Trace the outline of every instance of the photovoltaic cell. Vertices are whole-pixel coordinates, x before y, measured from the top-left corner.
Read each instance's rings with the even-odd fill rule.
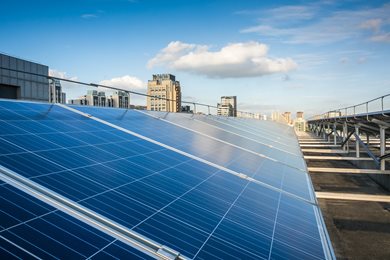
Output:
[[[225,143],[220,142],[197,133],[154,118],[137,111],[117,109],[101,109],[93,107],[84,107],[78,106],[77,109],[137,133],[201,158],[254,178],[265,183],[287,191],[303,198],[313,201],[312,195],[308,183],[308,174],[303,170],[306,166],[301,153],[294,155],[281,151],[275,152],[284,158],[286,165],[240,149]],[[226,132],[216,129],[212,129],[200,123],[194,123],[191,128],[195,125],[200,125],[200,128],[195,130],[223,140],[229,143],[232,141],[226,139]],[[247,139],[238,136],[234,136],[236,145],[240,146],[255,152],[263,153],[266,151],[271,158],[276,149],[262,146],[262,149],[255,149],[245,146],[242,141]],[[284,179],[283,184],[280,179]]]
[[[290,258],[295,255],[323,259],[326,242],[321,238],[319,221],[316,215],[317,206],[283,192],[238,177],[211,166],[75,113],[55,105],[18,102],[0,101],[0,123],[7,128],[0,133],[0,164],[31,180],[96,212],[125,227],[172,248],[191,258],[270,258]],[[305,176],[305,172],[293,172],[290,167],[266,161],[258,163],[257,159],[228,146],[213,147],[207,146],[208,140],[203,137],[142,114],[129,110],[126,114],[141,115],[141,119],[127,118],[121,113],[124,123],[119,122],[118,117],[110,114],[108,109],[94,109],[96,114],[102,113],[102,118],[126,128],[132,125],[142,133],[147,132],[157,140],[170,134],[180,138],[174,139],[176,148],[192,152],[204,158],[210,158],[242,173],[240,166],[245,164],[249,174],[273,186],[310,200],[312,190],[307,180],[298,177]],[[117,241],[98,253],[96,257],[121,251]],[[17,136],[21,136],[35,145],[15,140]],[[299,239],[291,239],[288,234],[292,234]],[[45,145],[40,145],[38,140],[44,140]],[[9,118],[8,111],[15,117]],[[37,231],[44,227],[36,226]],[[112,116],[117,119],[108,120]]]
[[[97,258],[100,256],[107,258],[116,258],[120,257],[144,259],[154,259],[148,255],[86,224],[19,190],[7,184],[0,185],[0,196],[1,206],[0,216],[1,221],[0,234],[0,254],[3,259],[7,259],[20,258],[24,259],[39,258],[63,258],[76,259]]]

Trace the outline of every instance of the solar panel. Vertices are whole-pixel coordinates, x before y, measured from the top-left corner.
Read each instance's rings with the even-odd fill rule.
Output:
[[[109,109],[94,109],[95,114],[103,114],[100,118],[130,129],[140,129],[156,139],[174,134],[181,136],[174,143],[176,149],[200,149],[197,154],[226,153],[226,158],[216,156],[215,162],[225,162],[239,173],[244,162],[248,164],[247,169],[251,176],[262,176],[265,183],[235,175],[211,164],[171,149],[152,141],[129,134],[126,130],[55,105],[18,102],[0,101],[0,118],[2,126],[0,137],[0,164],[26,178],[33,186],[38,184],[109,220],[113,223],[180,252],[183,256],[191,258],[297,258],[307,257],[322,259],[331,257],[319,209],[312,197],[313,192],[309,182],[304,182],[307,193],[298,193],[301,187],[290,167],[279,164],[258,163],[244,152],[221,145],[219,150],[210,151],[200,146],[208,144],[202,136],[183,132],[179,126],[173,134],[173,128],[164,128],[169,124],[131,110],[121,110],[121,115],[142,115],[141,120],[123,119],[122,126],[118,119],[110,120]],[[306,176],[306,172],[297,172],[297,177]],[[266,179],[273,182],[275,186],[266,184]],[[233,164],[238,160],[244,160],[239,164]]]
[[[294,143],[289,145],[285,144],[295,138],[294,136],[287,138],[284,137],[283,140],[276,140],[275,135],[272,139],[264,137],[264,133],[259,134],[255,134],[253,130],[249,131],[244,131],[240,129],[242,127],[232,126],[235,121],[246,122],[242,119],[231,118],[224,123],[217,123],[222,120],[213,121],[214,116],[196,115],[189,117],[188,115],[181,113],[171,113],[167,114],[163,112],[153,111],[146,111],[145,113],[180,125],[218,138],[243,147],[251,149],[253,151],[261,151],[268,150],[268,152],[274,151],[274,154],[270,156],[275,159],[279,159],[275,156],[282,155],[290,155],[290,158],[301,157],[299,147]],[[275,124],[274,127],[279,126],[275,123],[268,123],[271,124]],[[287,130],[291,130],[291,128]]]
[[[151,117],[137,111],[117,109],[106,109],[90,107],[84,107],[78,106],[77,109],[105,120],[119,126],[178,149],[213,163],[220,165],[236,172],[242,173],[262,182],[290,192],[305,199],[313,201],[312,195],[308,183],[308,174],[302,169],[306,168],[303,157],[293,156],[294,160],[290,159],[290,164],[283,164],[256,154],[247,151],[239,148],[244,146],[242,143],[238,146],[232,146],[229,142],[225,141],[224,143],[195,132],[191,131]],[[268,154],[273,153],[275,149],[266,147]],[[224,135],[224,132],[216,129],[216,135]],[[280,151],[279,154],[287,158],[285,152]],[[301,170],[291,166],[291,164],[301,168]],[[281,183],[283,178],[286,184]],[[236,138],[237,142],[243,141],[241,140]]]
[[[182,128],[175,127],[171,124],[163,122],[157,122],[151,118],[137,111],[130,111],[125,113],[122,109],[96,109],[92,107],[78,107],[77,109],[99,117],[116,124],[132,130],[142,132],[144,135],[156,137],[155,135],[159,133],[158,137],[161,142],[165,142],[171,145],[177,145],[178,143],[182,143],[185,138],[196,139],[197,142],[205,142],[204,146],[211,150],[215,146],[222,146],[227,144],[225,143],[217,142],[208,138]],[[198,131],[200,132],[227,142],[231,145],[239,143],[241,147],[247,148],[250,144],[252,147],[252,151],[262,154],[297,168],[303,168],[302,160],[299,149],[296,144],[293,148],[293,151],[289,151],[289,147],[283,149],[281,148],[270,148],[268,142],[260,142],[256,143],[242,137],[223,131],[219,131],[215,128],[210,131],[210,127],[192,120],[192,124],[190,126],[191,130]],[[169,120],[180,117],[180,115],[163,114],[163,119],[167,118]],[[179,120],[181,125],[185,123],[191,123],[187,120]],[[140,122],[140,124],[129,124],[129,120]],[[157,113],[152,110],[147,113]]]
[[[92,259],[102,257],[109,258],[120,257],[146,259],[153,259],[152,257],[78,220],[10,185],[3,183],[0,187],[0,196],[1,206],[0,217],[1,221],[0,234],[0,254],[3,259],[11,259],[16,258],[23,259],[40,258],[42,259],[47,258]]]

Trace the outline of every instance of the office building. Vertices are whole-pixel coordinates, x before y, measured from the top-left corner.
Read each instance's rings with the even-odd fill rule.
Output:
[[[287,121],[289,116],[289,113],[291,118],[291,113],[289,112],[282,113],[275,111],[273,111],[271,115],[271,120],[274,121],[285,124],[289,124],[291,123]]]
[[[254,116],[254,113],[247,112],[237,111],[237,117],[240,118],[252,118],[253,120]]]
[[[77,105],[90,105],[87,100],[86,97],[86,95],[80,97],[79,98],[73,99],[68,100],[68,104]]]
[[[181,112],[188,113],[193,113],[193,110],[190,109],[192,108],[188,105],[184,106],[181,107]]]
[[[86,105],[104,107],[126,108],[130,108],[130,96],[127,92],[123,91],[116,91],[106,96],[106,93],[102,91],[92,90],[88,90],[86,95],[84,95],[76,99],[72,99],[68,101],[69,104],[80,105]]]
[[[130,108],[130,96],[127,92],[123,91],[115,91],[108,97],[107,98],[107,105],[108,107],[123,108]]]
[[[4,54],[0,54],[0,62],[2,69],[0,69],[0,98],[4,98],[39,101],[48,102],[49,100],[49,85],[48,74],[49,68],[47,66],[17,58]]]
[[[232,117],[233,115],[233,108],[230,104],[226,104],[222,105],[223,104],[219,103],[217,105],[217,115],[222,116],[228,116]]]
[[[107,103],[105,102],[107,101],[106,99],[105,92],[101,91],[94,90],[90,90],[88,91],[87,92],[87,100],[94,106],[98,106],[105,107]]]
[[[62,92],[62,89],[60,81],[55,79],[51,79],[50,81],[49,90],[49,102],[54,103],[58,103],[65,104],[66,102],[66,93]]]
[[[296,117],[293,121],[293,124],[295,131],[300,132],[305,132],[306,130],[306,121],[303,117],[303,112],[297,112]]]
[[[282,115],[285,119],[288,125],[289,123],[290,125],[292,124],[291,113],[292,112],[284,112]]]
[[[222,96],[221,98],[221,102],[217,104],[217,114],[222,116],[226,116],[237,117],[237,97],[235,96]]]
[[[341,115],[341,111],[332,111],[327,113],[327,117],[331,118],[336,117],[340,117]]]
[[[181,91],[180,82],[176,80],[174,75],[168,74],[157,74],[153,76],[152,80],[148,80],[148,85],[147,94],[152,96],[156,96],[156,98],[152,97],[147,97],[147,109],[150,110],[158,111],[177,112],[181,112]]]

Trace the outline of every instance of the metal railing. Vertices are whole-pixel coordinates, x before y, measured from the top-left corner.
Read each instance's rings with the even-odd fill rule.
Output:
[[[362,103],[329,111],[322,114],[316,115],[308,119],[308,121],[312,121],[325,119],[336,118],[344,118],[360,116],[366,116],[368,120],[369,114],[375,113],[379,113],[386,117],[390,116],[385,113],[390,111],[390,93],[367,101]]]
[[[115,87],[101,84],[97,83],[89,83],[76,80],[69,79],[46,75],[14,69],[4,67],[0,67],[0,69],[27,74],[34,76],[37,76],[46,78],[49,80],[55,80],[62,81],[82,85],[88,87],[103,88],[120,91],[127,93],[131,102],[130,96],[131,94],[145,97],[159,99],[174,102],[178,101],[175,99],[171,99],[163,97],[152,95],[147,94]],[[188,104],[193,106],[193,114],[197,113],[197,106],[205,108],[207,110],[207,114],[211,115],[211,109],[215,109],[215,114],[217,114],[218,107],[214,105],[207,104],[191,101],[181,100],[181,103]],[[251,118],[255,118],[255,114],[250,112],[245,111],[237,110],[237,113],[241,113],[244,117]],[[49,87],[50,89],[50,84]]]

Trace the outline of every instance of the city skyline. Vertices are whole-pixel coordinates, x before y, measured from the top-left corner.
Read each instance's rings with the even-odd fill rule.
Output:
[[[229,1],[167,1],[163,3],[154,1],[118,1],[86,1],[79,3],[58,1],[54,5],[42,0],[32,4],[27,1],[5,1],[3,5],[5,13],[0,19],[0,33],[13,37],[5,37],[0,44],[0,51],[15,56],[49,65],[53,76],[64,77],[119,87],[128,87],[132,90],[146,93],[147,81],[152,74],[171,73],[177,76],[182,83],[183,100],[192,100],[213,105],[223,96],[239,96],[239,110],[269,114],[273,111],[304,111],[308,115],[325,112],[331,109],[354,104],[386,94],[390,88],[390,76],[387,72],[387,61],[390,57],[390,22],[386,14],[390,12],[389,1],[357,1],[341,3],[334,1],[277,1],[269,2],[247,1],[243,2]],[[79,90],[64,84],[64,90],[70,99],[85,94],[85,89]],[[196,93],[208,93],[203,96]]]

